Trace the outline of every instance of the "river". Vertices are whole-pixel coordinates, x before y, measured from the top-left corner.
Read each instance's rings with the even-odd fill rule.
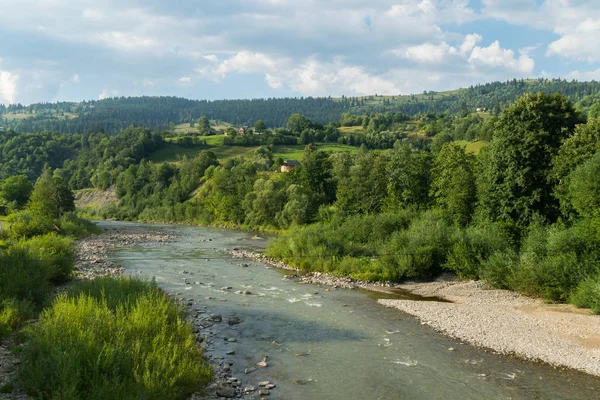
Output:
[[[142,225],[149,230],[177,235],[178,239],[165,246],[135,245],[117,249],[111,255],[112,259],[125,267],[125,273],[138,277],[155,278],[161,287],[190,303],[200,319],[212,314],[222,314],[223,321],[201,332],[209,337],[208,356],[221,357],[231,365],[232,374],[241,380],[243,387],[267,380],[277,385],[269,398],[306,400],[319,399],[444,399],[600,399],[600,379],[577,372],[557,370],[550,366],[498,355],[449,339],[421,324],[412,316],[378,305],[375,299],[392,296],[352,290],[327,290],[323,287],[298,283],[283,277],[290,272],[277,270],[262,264],[232,258],[226,250],[236,248],[258,251],[264,249],[267,241],[254,238],[252,233],[222,229],[160,225]],[[245,369],[256,365],[267,354],[269,366],[245,375]],[[140,227],[140,224],[101,223],[106,228]],[[226,323],[233,314],[243,321],[235,326]],[[239,294],[246,289],[251,295]]]

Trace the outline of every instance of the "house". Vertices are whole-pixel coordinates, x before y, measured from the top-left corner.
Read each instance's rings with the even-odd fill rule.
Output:
[[[283,165],[281,166],[280,170],[282,173],[286,173],[291,171],[296,167],[301,166],[301,164],[299,161],[295,160],[285,160]]]
[[[243,135],[247,133],[249,129],[249,127],[247,126],[243,126],[239,129],[238,133],[239,135]]]
[[[477,108],[476,111],[477,112],[479,113],[487,111],[487,109],[485,108]]]

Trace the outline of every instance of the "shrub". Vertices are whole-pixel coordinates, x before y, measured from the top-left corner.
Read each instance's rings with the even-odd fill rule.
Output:
[[[428,212],[423,214],[413,222],[407,230],[396,232],[392,237],[381,260],[386,280],[396,281],[410,279],[430,279],[442,271],[442,267],[445,263],[448,251],[451,246],[451,230],[446,221],[437,212]]]
[[[17,248],[0,253],[0,300],[13,298],[23,300],[29,300],[38,307],[45,304],[50,293],[50,287],[48,281],[48,269],[44,267],[40,261],[33,259],[28,251],[22,248]]]
[[[10,299],[6,299],[0,302],[0,340],[10,334],[16,329],[20,328],[24,322],[35,317],[35,311],[34,306],[30,301],[24,300],[17,300],[12,298]]]
[[[486,224],[484,225],[474,226],[463,229],[457,229],[454,234],[453,240],[454,244],[449,252],[447,261],[445,267],[453,271],[461,278],[475,279],[479,279],[482,265],[491,255],[499,251],[503,251],[509,247],[508,239],[504,237],[502,230],[496,224]]]
[[[71,236],[77,238],[82,238],[90,235],[91,234],[97,234],[101,232],[101,229],[95,224],[85,219],[79,218],[76,213],[70,212],[65,214],[59,219],[60,230],[63,235]]]
[[[595,314],[600,314],[600,275],[595,275],[597,276],[587,278],[580,283],[571,295],[570,300],[571,303],[580,308],[591,308]]]
[[[99,290],[103,300],[84,294],[73,297],[62,295],[55,300],[52,307],[42,314],[38,325],[26,330],[30,342],[22,354],[21,379],[28,392],[41,398],[66,399],[183,399],[206,384],[210,378],[210,368],[204,363],[201,350],[197,349],[191,327],[182,320],[180,307],[176,306],[164,293],[153,290],[149,293],[143,288],[138,295],[131,295],[126,306],[117,305],[118,299],[122,299],[127,286],[134,284],[124,281],[113,283],[106,280],[101,285],[85,288],[97,296]],[[107,299],[111,299],[116,309],[112,310]]]
[[[594,275],[600,270],[600,263],[595,249],[598,244],[595,226],[587,221],[584,221],[568,228],[557,226],[551,228],[539,227],[532,228],[523,246],[519,263],[509,283],[511,288],[530,294],[538,296],[550,301],[568,301],[572,291],[587,277]]]
[[[38,235],[42,235],[53,230],[55,225],[51,219],[43,217],[28,210],[23,210],[8,216],[7,221],[10,225],[9,233],[11,237],[18,238],[29,238]]]
[[[63,283],[69,279],[73,270],[74,258],[72,244],[72,239],[59,236],[55,233],[51,233],[41,236],[36,236],[27,240],[22,240],[13,246],[13,249],[21,249],[27,252],[39,265],[47,270],[47,277],[54,283]]]
[[[488,259],[483,260],[479,274],[481,279],[495,287],[502,289],[509,289],[510,285],[509,283],[519,261],[519,256],[513,249],[507,249],[504,251],[500,251],[493,253]]]

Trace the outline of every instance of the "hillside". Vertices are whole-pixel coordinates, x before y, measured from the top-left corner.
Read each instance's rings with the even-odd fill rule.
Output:
[[[113,134],[133,125],[157,129],[168,129],[171,122],[181,130],[183,124],[193,122],[203,115],[212,120],[217,120],[236,125],[252,125],[261,118],[269,128],[283,126],[291,114],[300,113],[313,121],[325,124],[339,119],[343,113],[359,114],[385,112],[401,112],[410,115],[425,113],[436,113],[465,114],[481,107],[498,111],[513,103],[518,97],[526,93],[542,92],[563,94],[583,111],[600,111],[600,83],[542,79],[528,80],[497,82],[444,92],[426,92],[412,95],[327,98],[294,98],[238,100],[193,100],[171,97],[124,97],[78,103],[70,102],[32,104],[28,106],[18,105],[0,106],[0,126],[20,132],[49,131],[67,133],[103,132]]]

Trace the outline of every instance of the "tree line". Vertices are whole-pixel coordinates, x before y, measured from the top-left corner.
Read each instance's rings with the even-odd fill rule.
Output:
[[[600,109],[597,101],[600,95],[600,83],[594,81],[588,82],[567,81],[559,79],[515,80],[484,84],[446,93],[426,92],[420,95],[392,96],[343,97],[338,99],[309,97],[236,100],[191,100],[173,97],[119,97],[96,101],[48,103],[41,103],[25,106],[20,104],[0,105],[0,118],[4,127],[20,133],[45,131],[64,133],[98,133],[115,134],[132,125],[141,126],[155,130],[167,130],[170,124],[192,123],[202,116],[215,120],[225,121],[238,126],[246,125],[253,126],[257,120],[263,120],[269,127],[282,127],[292,113],[299,113],[316,122],[323,124],[339,120],[343,113],[358,115],[391,112],[412,115],[433,113],[465,116],[477,108],[485,108],[497,114],[523,94],[542,92],[563,94],[581,110],[598,116]],[[10,113],[25,114],[28,118],[8,119]]]

